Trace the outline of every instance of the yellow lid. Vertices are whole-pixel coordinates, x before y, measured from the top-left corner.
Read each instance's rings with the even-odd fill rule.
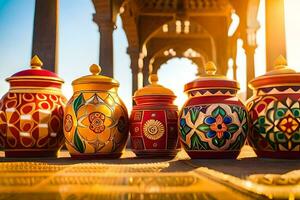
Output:
[[[92,64],[90,67],[90,69],[91,75],[87,75],[79,78],[73,81],[72,83],[73,87],[74,85],[85,84],[89,84],[96,83],[108,85],[113,87],[117,87],[119,86],[119,82],[112,78],[106,76],[100,75],[101,71],[101,67],[100,66],[96,64]]]
[[[266,73],[264,76],[270,75],[285,74],[289,74],[296,73],[296,71],[292,69],[287,66],[287,62],[285,58],[281,55],[277,57],[274,63],[274,69]]]
[[[32,69],[41,69],[43,65],[43,63],[37,55],[35,55],[31,60],[30,64]]]
[[[200,78],[211,79],[227,79],[227,77],[223,75],[217,74],[216,75],[217,69],[217,68],[214,62],[210,61],[206,63],[204,67],[205,69],[205,73],[204,75],[200,75]]]
[[[294,70],[287,66],[287,62],[285,58],[281,55],[277,57],[274,63],[274,69],[261,76],[255,78],[249,82],[249,87],[253,89],[261,88],[264,87],[285,86],[298,86],[300,83],[300,75],[299,71],[298,73]]]
[[[149,80],[150,85],[148,85],[138,90],[134,93],[134,97],[137,97],[151,95],[158,95],[171,96],[175,96],[175,95],[170,89],[166,88],[163,86],[157,83],[158,82],[158,78],[157,74],[151,74],[149,77],[148,82]]]

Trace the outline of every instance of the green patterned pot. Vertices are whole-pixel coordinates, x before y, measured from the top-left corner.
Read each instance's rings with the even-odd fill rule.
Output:
[[[206,75],[201,77],[198,79],[185,85],[185,92],[187,92],[189,98],[180,111],[178,124],[180,133],[181,142],[186,151],[191,158],[236,158],[245,142],[248,132],[248,115],[245,107],[236,95],[240,85],[235,81],[229,80],[222,76],[215,75],[216,69],[215,65],[210,61],[206,66]]]
[[[287,67],[286,61],[281,55],[275,62],[275,69],[262,76],[258,77],[250,82],[250,86],[254,91],[254,95],[249,100],[247,104],[251,120],[251,131],[248,140],[258,157],[279,158],[300,158],[300,78],[300,74]]]

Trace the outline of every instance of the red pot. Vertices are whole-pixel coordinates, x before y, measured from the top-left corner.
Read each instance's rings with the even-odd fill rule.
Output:
[[[140,157],[175,157],[180,147],[178,141],[177,121],[178,119],[178,107],[172,103],[176,97],[172,91],[158,84],[157,83],[158,79],[156,74],[152,74],[149,78],[150,85],[147,86],[135,92],[134,99],[136,104],[133,108],[130,119],[130,128],[132,149],[135,154]]]
[[[0,145],[4,148],[6,157],[43,157],[56,156],[58,151],[62,147],[64,140],[62,119],[63,121],[63,111],[66,100],[61,91],[61,86],[63,82],[55,73],[41,69],[42,63],[36,55],[31,62],[31,69],[25,70],[17,73],[6,79],[10,84],[10,90],[2,98],[0,102]]]
[[[258,157],[279,158],[300,158],[300,74],[287,67],[286,61],[281,55],[275,62],[275,69],[251,81],[248,85],[253,89],[254,93],[253,96],[249,99],[247,105],[251,120],[251,131],[248,138],[248,141],[255,151]]]
[[[181,142],[186,151],[191,158],[236,158],[239,154],[248,134],[248,115],[245,107],[236,95],[240,85],[236,81],[230,80],[223,76],[215,75],[217,68],[211,61],[205,67],[206,75],[202,76],[195,80],[185,85],[185,93],[186,91],[189,97],[180,112],[178,126],[179,126]]]

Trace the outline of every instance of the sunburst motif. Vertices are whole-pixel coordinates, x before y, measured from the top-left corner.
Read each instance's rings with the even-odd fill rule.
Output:
[[[146,121],[143,127],[143,131],[145,136],[149,139],[152,140],[156,140],[162,137],[165,131],[164,125],[158,120],[151,119],[147,121]]]

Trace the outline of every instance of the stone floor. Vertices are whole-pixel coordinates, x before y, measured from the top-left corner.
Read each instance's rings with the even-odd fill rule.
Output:
[[[172,160],[157,159],[139,159],[128,149],[120,159],[112,160],[73,160],[65,150],[61,152],[58,159],[13,159],[5,158],[0,153],[0,190],[0,199],[66,199],[70,200],[85,199],[262,199],[273,198],[294,199],[299,198],[300,172],[294,170],[300,169],[300,162],[296,160],[282,160],[258,159],[250,147],[245,145],[238,159],[234,160],[190,160],[183,150]]]

